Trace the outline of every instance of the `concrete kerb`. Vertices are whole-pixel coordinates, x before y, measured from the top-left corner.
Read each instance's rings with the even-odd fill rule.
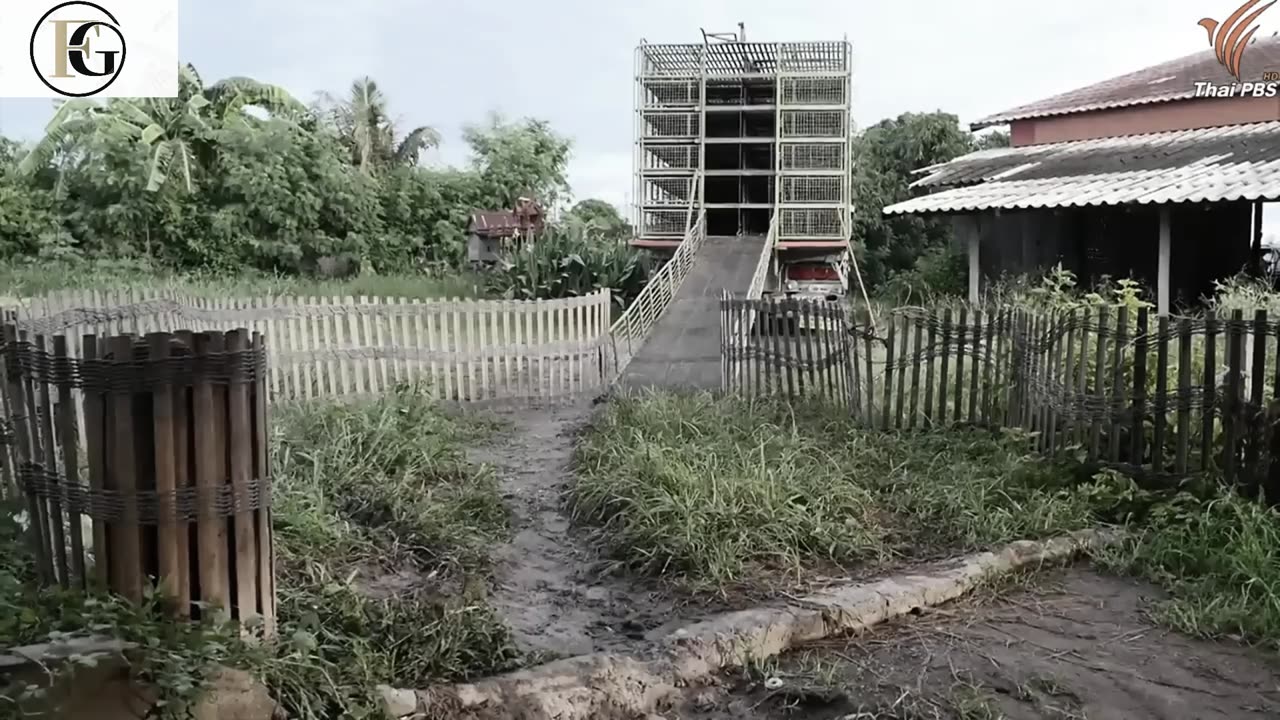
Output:
[[[725,669],[767,659],[803,643],[857,631],[916,610],[954,600],[983,583],[1017,570],[1065,561],[1081,553],[1115,543],[1122,536],[1116,531],[1086,530],[1043,541],[1016,541],[996,551],[978,553],[947,563],[927,574],[904,574],[869,583],[832,588],[783,607],[737,611],[679,629],[661,641],[649,660],[611,654],[596,654],[565,659],[477,682],[415,690],[381,689],[389,716],[399,718],[472,718],[476,720],[629,720],[662,712],[674,698],[678,688],[696,684]]]

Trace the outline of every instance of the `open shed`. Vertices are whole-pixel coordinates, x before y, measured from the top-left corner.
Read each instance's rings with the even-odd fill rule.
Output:
[[[924,214],[952,216],[958,236],[968,247],[970,300],[978,300],[981,278],[1010,273],[1041,272],[1059,262],[1088,282],[1105,275],[1134,277],[1156,288],[1158,311],[1166,315],[1174,303],[1193,303],[1212,289],[1214,281],[1257,266],[1261,255],[1262,201],[1280,199],[1280,97],[1197,97],[1196,84],[1235,82],[1209,50],[1001,113],[972,124],[974,129],[1010,124],[1011,147],[976,152],[923,170],[912,186],[932,192],[885,208],[886,214]],[[1280,67],[1280,38],[1269,38],[1250,46],[1247,58],[1257,65],[1275,60]]]

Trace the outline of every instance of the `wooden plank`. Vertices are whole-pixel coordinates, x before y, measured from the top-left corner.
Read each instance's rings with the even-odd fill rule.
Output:
[[[1202,425],[1200,468],[1204,473],[1211,469],[1212,463],[1215,417],[1217,406],[1216,388],[1217,380],[1216,357],[1217,337],[1219,330],[1216,313],[1212,309],[1205,312],[1205,339],[1203,384]]]
[[[1048,386],[1053,394],[1049,407],[1047,432],[1047,450],[1051,456],[1056,455],[1059,441],[1058,428],[1061,422],[1061,414],[1057,408],[1066,403],[1065,390],[1067,384],[1064,380],[1063,364],[1064,344],[1069,344],[1064,313],[1056,311],[1050,337],[1050,346],[1052,354],[1050,361],[1050,371],[1048,375]]]
[[[59,471],[57,441],[53,426],[53,395],[55,391],[49,381],[39,383],[39,424],[44,467],[50,472],[49,478],[60,488],[48,500],[45,509],[46,526],[51,531],[47,539],[51,540],[53,566],[59,585],[64,588],[70,588],[70,571],[66,532],[66,518],[59,495],[63,476]],[[51,351],[49,339],[42,335],[35,335],[35,346],[42,353],[48,355]]]
[[[68,488],[81,489],[78,445],[80,434],[77,428],[76,404],[73,399],[73,390],[69,383],[61,383],[58,389],[58,429],[59,443],[62,453],[63,480]],[[78,588],[85,588],[87,583],[84,540],[80,512],[73,511],[68,513],[68,525],[71,547],[71,585]],[[67,364],[73,359],[69,352],[68,339],[64,334],[53,337],[53,352],[58,364]]]
[[[968,306],[962,306],[956,328],[956,367],[954,397],[953,422],[957,424],[961,421],[964,406],[963,399],[963,393],[965,382],[965,359],[968,349],[967,341],[968,333]]]
[[[85,425],[87,474],[90,488],[94,492],[102,491],[106,486],[105,427],[104,423],[106,408],[104,393],[85,391],[83,395]],[[110,552],[108,546],[108,526],[100,517],[93,517],[92,524],[94,565],[93,570],[93,581],[99,589],[107,589],[109,585]],[[99,358],[99,344],[96,335],[84,335],[81,342],[82,358],[91,360]]]
[[[908,375],[907,366],[910,349],[911,332],[914,318],[908,313],[901,313],[902,330],[898,355],[899,361],[898,386],[895,413],[895,428],[902,429],[905,425],[906,403],[906,388]]]
[[[939,399],[937,417],[939,425],[946,425],[948,420],[948,400],[949,396],[948,389],[952,333],[954,332],[952,322],[952,312],[949,308],[944,310],[941,331],[941,360],[939,380]]]
[[[13,428],[17,450],[15,469],[21,471],[23,464],[37,461],[36,444],[38,440],[32,436],[34,415],[30,408],[28,385],[20,373],[6,373],[12,415],[14,419]],[[24,488],[29,522],[28,532],[33,547],[38,549],[36,554],[37,572],[42,583],[47,584],[52,581],[52,565],[48,537],[42,524],[38,521],[43,513],[39,502],[35,495]],[[3,329],[5,343],[15,355],[21,351],[17,343],[26,340],[17,331],[16,326],[6,324]],[[26,415],[27,421],[22,420],[21,415]]]
[[[933,410],[934,406],[933,400],[935,369],[935,359],[938,353],[938,319],[936,311],[931,310],[928,314],[928,335],[927,358],[925,378],[924,413],[924,425],[929,426],[933,424],[934,414]]]
[[[257,513],[258,588],[261,596],[258,609],[262,617],[263,636],[269,639],[276,635],[277,615],[275,577],[275,551],[272,525],[270,495],[263,497]],[[268,448],[270,437],[267,394],[264,385],[259,381],[252,386],[251,400],[253,408],[254,426],[252,437],[254,444],[254,478],[266,481],[271,475]],[[262,355],[266,355],[268,349],[261,334],[251,338],[252,347]]]
[[[1255,311],[1252,329],[1252,353],[1250,373],[1250,399],[1247,413],[1243,416],[1247,427],[1247,442],[1244,463],[1247,473],[1247,489],[1250,497],[1256,497],[1262,488],[1262,479],[1265,475],[1262,460],[1261,447],[1263,443],[1266,414],[1264,403],[1264,395],[1266,380],[1266,349],[1268,336],[1267,313],[1263,308]]]
[[[1239,485],[1237,461],[1241,408],[1243,363],[1243,333],[1244,327],[1243,310],[1237,309],[1232,312],[1226,331],[1227,391],[1227,395],[1223,404],[1223,441],[1221,462],[1224,483],[1229,486]]]
[[[1183,317],[1178,322],[1178,354],[1177,423],[1174,472],[1178,475],[1186,475],[1188,468],[1188,459],[1190,444],[1190,432],[1192,420],[1190,409],[1190,403],[1192,392],[1192,337],[1191,319]]]
[[[1163,474],[1167,469],[1164,456],[1167,430],[1169,354],[1169,317],[1163,314],[1157,318],[1157,330],[1156,345],[1157,349],[1156,370],[1156,386],[1153,407],[1154,419],[1153,423],[1152,466],[1154,473]]]
[[[1061,370],[1062,387],[1067,394],[1062,400],[1062,406],[1070,408],[1067,412],[1067,422],[1062,423],[1061,434],[1061,441],[1064,446],[1070,446],[1072,431],[1080,426],[1080,417],[1077,412],[1079,399],[1075,392],[1075,380],[1078,375],[1077,367],[1077,344],[1076,340],[1080,318],[1080,314],[1078,308],[1073,308],[1068,312],[1067,326],[1065,364]]]
[[[881,427],[887,430],[891,428],[893,392],[894,384],[893,379],[894,375],[895,343],[897,326],[895,313],[886,313],[887,328],[886,347],[886,355],[884,377],[883,404],[880,423]]]
[[[213,378],[201,375],[194,378],[191,418],[194,431],[195,482],[200,498],[197,526],[197,577],[200,594],[193,599],[213,606],[214,614],[230,611],[227,523],[210,500],[217,488],[225,482],[225,449],[222,434],[225,430],[225,410],[219,412],[218,404],[220,395],[225,401],[225,386],[219,394]],[[194,335],[194,351],[197,356],[206,356],[219,351],[222,344],[214,339],[218,336],[208,333]]]
[[[247,377],[238,364],[228,387],[228,414],[226,427],[230,463],[230,477],[237,508],[233,516],[235,584],[235,617],[243,623],[252,623],[260,617],[259,611],[257,514],[250,506],[250,484],[255,474],[254,414],[251,404],[251,385],[262,380]],[[224,335],[227,352],[244,354],[250,350],[250,338],[244,330],[233,330]]]
[[[138,506],[135,500],[127,497],[138,489],[132,392],[118,392],[109,393],[111,427],[109,461],[110,472],[108,488],[125,495],[120,517],[112,525],[111,542],[111,582],[113,590],[134,602],[141,602],[143,595],[143,574]],[[113,364],[120,366],[133,362],[133,340],[130,336],[119,335],[108,339],[108,345]]]
[[[1134,368],[1131,423],[1130,464],[1136,466],[1145,465],[1145,423],[1147,394],[1146,390],[1148,379],[1147,372],[1149,341],[1149,314],[1147,308],[1143,307],[1138,309],[1137,324],[1134,341]]]
[[[173,387],[167,383],[156,385],[152,392],[153,454],[155,489],[159,497],[158,510],[160,514],[156,529],[157,577],[157,590],[168,597],[178,599],[180,585],[184,582],[179,554],[177,511],[174,494],[177,489],[177,454],[175,446],[178,429],[174,419],[175,402]],[[151,333],[146,336],[149,358],[156,363],[164,362],[170,357],[173,338],[167,333]]]
[[[925,323],[916,318],[913,322],[914,328],[911,381],[910,406],[907,425],[908,429],[915,429],[918,421],[921,373],[923,361],[923,349],[924,327]]]
[[[192,487],[194,471],[192,467],[193,452],[192,385],[189,381],[173,388],[173,424],[174,484],[177,490]],[[176,590],[176,605],[179,616],[185,617],[191,614],[192,589],[193,581],[191,570],[190,534],[191,524],[185,515],[175,522],[175,541],[178,564]],[[194,355],[194,334],[186,330],[180,330],[172,334],[177,345],[189,357]]]
[[[996,310],[994,317],[990,311],[985,312],[985,340],[982,364],[983,368],[982,373],[981,409],[978,421],[989,427],[995,423],[993,408],[992,381],[994,369],[994,363],[999,354],[995,352],[995,340],[1000,322],[1002,310]]]
[[[1098,329],[1095,353],[1094,382],[1092,394],[1097,399],[1105,406],[1107,399],[1106,392],[1104,388],[1106,349],[1108,338],[1108,326],[1110,318],[1107,306],[1097,308],[1097,321]],[[1101,446],[1102,416],[1100,410],[1100,414],[1095,414],[1091,426],[1089,460],[1098,460],[1101,456]]]
[[[1120,435],[1121,426],[1120,414],[1126,403],[1126,388],[1124,380],[1124,358],[1128,342],[1128,324],[1129,312],[1127,307],[1117,307],[1116,333],[1111,366],[1112,391],[1111,414],[1108,423],[1110,429],[1108,444],[1110,462],[1117,463],[1121,458]]]
[[[46,440],[41,431],[39,393],[31,376],[19,373],[18,379],[24,401],[21,406],[27,419],[29,453],[23,458],[38,469],[54,472],[57,467],[49,467],[44,450]],[[49,520],[47,502],[34,495],[29,495],[31,512],[29,520],[33,539],[37,541],[37,568],[42,584],[51,584],[57,581],[52,545],[52,531]],[[39,342],[33,342],[26,331],[18,331],[17,340],[30,351],[39,349]]]

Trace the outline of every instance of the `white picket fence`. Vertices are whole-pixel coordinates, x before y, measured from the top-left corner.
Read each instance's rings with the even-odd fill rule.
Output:
[[[12,323],[32,342],[50,344],[55,336],[65,336],[70,356],[82,358],[83,336],[105,337],[182,330],[201,332],[244,328],[261,335],[268,351],[271,395],[278,400],[378,394],[399,383],[423,381],[442,400],[470,402],[507,399],[546,400],[576,396],[603,388],[610,378],[609,327],[611,296],[607,289],[583,297],[542,301],[325,297],[196,297],[165,290],[62,291],[0,307],[0,321]]]

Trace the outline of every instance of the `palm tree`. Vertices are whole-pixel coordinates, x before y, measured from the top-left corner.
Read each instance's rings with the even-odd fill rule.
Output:
[[[319,109],[335,126],[342,140],[352,153],[352,162],[364,173],[388,167],[416,165],[423,150],[439,145],[439,134],[429,126],[419,126],[399,137],[396,123],[390,119],[387,99],[374,80],[366,76],[353,81],[347,100],[338,100],[325,93],[320,96]]]
[[[46,127],[46,133],[21,162],[18,171],[29,174],[49,166],[59,156],[85,159],[89,148],[98,146],[92,140],[129,139],[148,148],[147,191],[157,191],[176,175],[181,177],[186,192],[193,191],[193,167],[212,160],[213,131],[256,120],[244,110],[249,107],[259,107],[274,115],[287,116],[301,112],[304,107],[281,88],[242,77],[229,78],[206,87],[194,67],[187,64],[179,68],[179,93],[175,98],[114,98],[103,103],[87,99],[72,100],[61,104]]]

